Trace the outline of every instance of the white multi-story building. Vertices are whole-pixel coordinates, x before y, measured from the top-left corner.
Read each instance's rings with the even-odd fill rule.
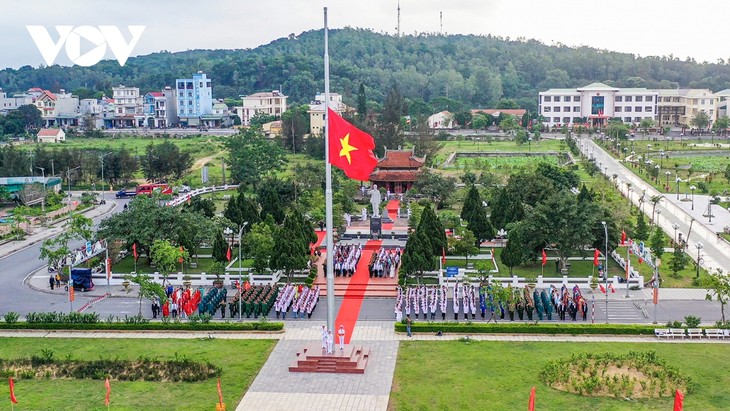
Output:
[[[143,99],[137,87],[129,87],[122,85],[113,88],[113,98],[115,109],[115,115],[111,126],[121,128],[138,127],[142,126],[144,122]]]
[[[177,114],[181,123],[188,126],[196,126],[200,125],[201,117],[212,114],[213,97],[212,96],[212,84],[211,79],[207,78],[206,74],[200,71],[188,79],[177,79],[176,84]]]
[[[718,109],[720,97],[708,89],[659,89],[658,116],[656,120],[663,126],[690,127],[692,119],[700,112],[704,111],[711,121],[707,128],[711,127],[718,117]]]
[[[600,83],[593,83],[584,87],[573,89],[552,89],[539,93],[539,112],[545,119],[545,124],[551,126],[570,126],[574,124],[584,123],[592,127],[600,127],[605,126],[610,118],[621,118],[623,122],[638,124],[644,118],[654,119],[657,111],[657,101],[658,91],[644,88],[622,88],[613,87]]]
[[[245,96],[241,94],[242,102],[242,106],[234,108],[236,114],[240,119],[242,125],[250,125],[251,118],[258,114],[265,114],[280,117],[287,107],[287,100],[288,96],[283,95],[279,90],[274,90],[270,92],[260,92]]]
[[[8,111],[17,109],[19,107],[25,105],[29,105],[34,103],[34,96],[24,93],[17,93],[9,97],[0,87],[0,114],[6,114]]]
[[[325,98],[324,93],[319,93],[315,96],[315,100],[310,103],[310,108],[308,112],[310,119],[310,133],[313,135],[319,135],[323,133],[325,123],[324,119],[325,105]],[[341,115],[351,110],[352,109],[342,102],[342,96],[337,93],[330,93],[329,108]]]

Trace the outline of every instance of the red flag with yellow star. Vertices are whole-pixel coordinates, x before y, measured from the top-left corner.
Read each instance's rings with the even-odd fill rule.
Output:
[[[333,110],[328,108],[329,144],[329,160],[331,164],[343,170],[348,177],[362,181],[368,181],[370,175],[377,164],[377,160],[372,151],[375,147],[373,137],[366,133],[358,129],[346,121]]]

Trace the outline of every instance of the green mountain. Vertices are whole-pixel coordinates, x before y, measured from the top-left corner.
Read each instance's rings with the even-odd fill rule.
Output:
[[[413,35],[398,38],[362,29],[347,29],[330,31],[331,90],[344,95],[346,102],[354,105],[359,84],[365,83],[369,100],[381,103],[394,83],[415,106],[442,97],[436,106],[463,103],[465,107],[494,107],[501,98],[515,99],[519,105],[535,110],[537,91],[555,87],[575,87],[598,81],[622,87],[674,88],[678,87],[707,88],[716,91],[730,87],[730,65],[723,63],[698,63],[690,59],[683,61],[673,57],[646,57],[585,47],[549,46],[535,40],[514,40],[488,36],[462,35]],[[40,87],[56,91],[63,88],[85,97],[104,92],[110,95],[112,86],[120,84],[139,86],[142,92],[159,89],[200,70],[206,72],[213,80],[215,98],[231,97],[280,88],[295,102],[306,103],[323,90],[323,31],[317,30],[279,39],[254,49],[236,50],[195,50],[175,53],[163,52],[131,58],[123,68],[113,60],[104,61],[92,67],[25,67],[0,71],[0,87],[10,92]]]

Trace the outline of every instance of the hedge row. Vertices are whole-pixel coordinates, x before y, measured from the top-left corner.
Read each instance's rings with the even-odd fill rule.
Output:
[[[146,331],[278,331],[283,330],[283,322],[232,322],[228,323],[222,322],[200,323],[193,324],[184,322],[176,323],[169,323],[155,322],[131,324],[120,322],[106,323],[108,322],[101,322],[92,324],[84,323],[36,323],[19,322],[11,324],[0,323],[0,329],[22,329],[65,330],[122,331],[135,331],[139,330]]]
[[[504,334],[560,334],[577,335],[586,334],[625,335],[654,335],[654,327],[646,325],[624,324],[600,324],[530,323],[514,323],[508,322],[495,324],[491,323],[443,322],[418,322],[412,324],[411,331],[415,333],[435,333],[439,331],[443,333],[471,334],[485,333]],[[406,325],[402,323],[395,323],[395,332],[406,332]]]

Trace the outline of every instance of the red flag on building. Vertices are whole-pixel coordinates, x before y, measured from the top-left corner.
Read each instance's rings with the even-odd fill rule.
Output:
[[[683,393],[676,389],[675,394],[675,395],[673,411],[683,411],[683,401],[684,397]]]
[[[533,386],[530,392],[530,394],[528,406],[528,411],[534,411],[535,409],[535,402],[536,392],[536,388],[537,387]]]
[[[598,266],[599,264],[600,258],[599,260],[600,254],[600,253],[598,249],[594,249],[594,266]]]
[[[111,387],[110,384],[109,378],[106,378],[105,381],[104,385],[106,389],[105,402],[105,406],[109,406],[110,402]]]
[[[226,253],[226,257],[227,261],[231,262],[231,247],[229,246]]]
[[[368,134],[358,129],[346,121],[335,112],[328,108],[329,146],[329,160],[331,164],[343,170],[348,177],[362,181],[368,181],[371,174],[377,164],[377,160],[372,151],[375,147],[374,138]]]
[[[542,265],[545,266],[547,262],[547,256],[544,249],[542,251]]]
[[[14,382],[12,378],[9,378],[9,384],[10,400],[13,404],[17,404],[18,402],[15,396],[14,389]]]
[[[183,257],[184,249],[181,245],[180,247],[180,253],[181,253],[179,258],[178,261],[179,263],[183,263]]]
[[[132,248],[134,260],[137,261],[139,256],[137,250],[136,242],[134,242]]]
[[[622,230],[621,239],[621,245],[623,246],[625,243],[627,238],[626,234],[624,230]]]
[[[217,390],[219,398],[219,404],[223,405],[223,398],[221,386],[220,378],[218,378],[217,385]]]

